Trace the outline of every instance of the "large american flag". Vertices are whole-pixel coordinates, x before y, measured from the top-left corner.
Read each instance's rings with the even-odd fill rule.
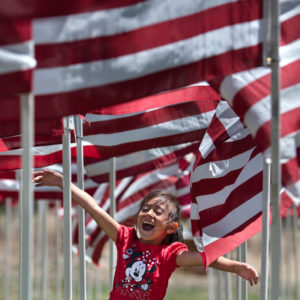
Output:
[[[221,255],[231,250],[261,230],[260,214],[261,210],[262,170],[263,156],[270,157],[270,125],[271,115],[270,92],[270,70],[266,66],[253,69],[230,75],[224,78],[213,80],[212,84],[231,105],[235,113],[228,108],[227,112],[234,115],[233,119],[218,112],[221,106],[217,108],[215,117],[200,145],[199,151],[192,178],[192,192],[193,204],[191,210],[191,215],[194,238],[199,250],[205,253],[208,264]],[[299,81],[298,70],[300,47],[299,33],[296,29],[300,24],[300,9],[299,2],[293,2],[287,11],[280,16],[281,26],[280,64],[281,70],[281,136],[282,196],[282,201],[286,204],[292,204],[299,205],[300,196],[299,159],[299,134],[300,130],[299,115],[300,102],[299,97]],[[241,121],[247,128],[243,128]]]
[[[297,29],[300,25],[300,2],[294,2],[294,8],[281,15],[281,31],[280,56],[281,87],[280,96],[280,116],[281,134],[280,143],[282,175],[282,185],[291,199],[298,205],[300,202],[300,177],[299,173],[300,159],[300,120],[299,116],[300,112],[300,33]],[[271,82],[270,68],[260,67],[235,74],[234,74],[214,82],[222,97],[228,101],[240,118],[250,131],[265,157],[270,157],[271,127],[271,98],[270,94]]]
[[[235,1],[169,0],[163,1],[149,0],[124,2],[124,6],[119,1],[106,1],[108,7],[102,7],[88,12],[65,15],[56,17],[35,19],[33,24],[34,30],[35,54],[38,64],[34,74],[34,93],[36,97],[36,117],[45,118],[86,112],[99,108],[109,107],[160,92],[186,86],[190,84],[229,74],[261,65],[262,21],[262,1],[253,0]]]

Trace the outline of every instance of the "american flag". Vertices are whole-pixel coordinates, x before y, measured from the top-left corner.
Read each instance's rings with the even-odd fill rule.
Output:
[[[141,150],[166,146],[170,146],[188,143],[196,142],[201,140],[220,100],[204,100],[196,101],[184,102],[172,105],[135,113],[123,115],[102,115],[92,114],[86,115],[86,119],[89,123],[84,124],[83,131],[85,146],[86,150],[89,145],[98,150],[100,156],[104,158],[123,155]],[[182,96],[182,100],[186,99]]]
[[[33,69],[36,65],[36,61],[33,56],[34,47],[32,33],[32,25],[31,21],[25,20],[11,21],[13,20],[5,20],[1,19],[0,24],[0,94],[0,98],[11,97],[17,94],[30,92],[32,89],[33,73]],[[1,104],[2,109],[4,108]]]
[[[35,19],[33,25],[34,31],[35,53],[38,65],[34,73],[34,93],[36,97],[36,117],[41,118],[48,118],[86,112],[99,108],[109,107],[161,92],[189,85],[194,83],[261,65],[262,21],[262,1],[253,0],[235,1],[169,0],[165,1],[149,0],[147,1],[131,1],[116,5],[116,1],[111,1],[111,6],[99,8],[91,11],[48,18]]]
[[[205,253],[207,266],[218,257],[228,252],[261,230],[262,191],[262,175],[263,161],[262,156],[248,130],[244,127],[239,118],[224,100],[219,104],[215,115],[199,148],[191,178],[191,193],[192,197],[191,214],[192,231],[198,250]]]
[[[198,156],[192,178],[192,194],[193,202],[191,211],[194,237],[199,250],[205,253],[208,264],[219,256],[228,252],[261,230],[260,214],[261,210],[262,170],[263,155],[268,157],[270,153],[270,122],[271,118],[270,91],[270,70],[266,67],[259,67],[213,80],[211,83],[229,103],[235,112],[236,122],[231,123],[230,118],[220,118],[217,108],[215,117],[200,145]],[[299,75],[297,77],[299,60],[299,31],[295,30],[299,25],[300,2],[291,2],[288,10],[284,11],[280,18],[281,27],[280,63],[282,76],[281,97],[281,124],[282,128],[281,143],[282,184],[284,188],[282,192],[282,198],[285,203],[299,204],[300,195],[299,176],[299,112],[300,102],[298,97],[299,93]],[[243,128],[241,121],[246,125],[247,129]],[[225,151],[229,146],[230,152]]]
[[[300,27],[300,6],[299,2],[293,2],[294,7],[280,16],[281,26],[280,61],[281,82],[280,101],[281,136],[280,141],[282,176],[282,185],[288,195],[297,206],[300,202],[300,177],[299,173],[300,159],[300,101],[299,97],[300,91],[300,31],[296,29]],[[271,80],[270,69],[265,67],[260,67],[228,76],[214,82],[222,97],[227,100],[240,118],[250,131],[258,146],[259,146],[265,157],[270,157],[271,117],[271,100],[270,92]]]

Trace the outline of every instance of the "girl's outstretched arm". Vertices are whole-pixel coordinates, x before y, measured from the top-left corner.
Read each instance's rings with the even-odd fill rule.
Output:
[[[243,278],[249,282],[251,286],[258,283],[258,273],[253,267],[248,264],[225,258],[225,257],[221,256],[208,266],[223,271],[235,273]],[[195,251],[185,251],[177,255],[176,262],[178,266],[184,267],[199,266],[203,266],[203,262],[200,253]]]
[[[249,282],[251,286],[258,283],[258,274],[256,270],[250,265],[246,263],[228,259],[222,256],[221,256],[209,265],[209,266],[219,270],[220,270],[234,273],[240,276]]]
[[[98,205],[94,198],[87,193],[80,189],[78,187],[71,183],[71,187],[72,199],[74,201],[86,210],[93,218],[109,237],[114,241],[116,241],[119,228],[119,223],[117,222],[107,213]],[[33,172],[34,179],[33,180],[36,186],[55,186],[59,187],[63,190],[63,175],[57,172],[51,170],[43,169],[45,170]]]

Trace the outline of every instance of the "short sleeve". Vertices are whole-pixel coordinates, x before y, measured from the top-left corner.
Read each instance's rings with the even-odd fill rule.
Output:
[[[120,225],[119,230],[117,235],[116,244],[117,249],[121,248],[125,245],[127,245],[130,240],[136,237],[136,234],[134,228],[129,227],[122,225]]]
[[[188,251],[188,247],[184,244],[179,242],[175,242],[168,246],[167,250],[166,257],[169,267],[173,269],[174,268],[179,267],[176,263],[176,259],[178,254],[182,252]]]

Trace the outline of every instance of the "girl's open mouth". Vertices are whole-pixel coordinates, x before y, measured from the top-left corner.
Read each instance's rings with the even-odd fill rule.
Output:
[[[150,223],[151,222],[144,221],[142,225],[142,229],[145,231],[150,231],[154,228],[154,224]]]

